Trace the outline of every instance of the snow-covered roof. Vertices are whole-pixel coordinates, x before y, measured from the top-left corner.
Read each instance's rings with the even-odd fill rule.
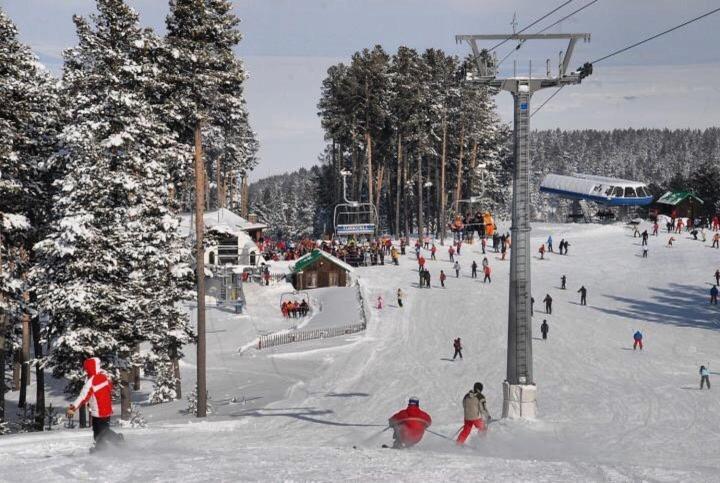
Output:
[[[324,258],[336,265],[342,268],[346,271],[350,273],[354,272],[354,268],[336,257],[322,250],[315,249],[298,259],[293,266],[290,267],[292,272],[300,272],[306,267],[312,264],[320,258]]]
[[[267,225],[259,223],[252,223],[228,209],[221,208],[217,210],[205,212],[203,216],[206,228],[211,228],[223,232],[235,234],[249,230],[267,228]],[[188,235],[194,231],[194,216],[190,213],[183,213],[181,216],[181,229],[184,234]]]
[[[674,206],[678,204],[688,198],[693,199],[697,201],[702,204],[705,202],[691,192],[685,191],[680,191],[676,192],[668,191],[660,197],[657,201],[657,203],[670,205]]]

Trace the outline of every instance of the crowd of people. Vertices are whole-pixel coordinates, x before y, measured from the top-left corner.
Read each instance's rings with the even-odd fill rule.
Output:
[[[281,303],[281,312],[284,318],[299,318],[307,316],[310,306],[304,298],[301,302],[288,300]]]

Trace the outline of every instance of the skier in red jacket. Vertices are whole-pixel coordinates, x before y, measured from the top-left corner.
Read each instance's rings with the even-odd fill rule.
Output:
[[[432,424],[431,416],[419,408],[419,399],[415,397],[410,397],[407,408],[396,413],[389,419],[388,424],[394,431],[393,437],[394,441],[393,448],[405,448],[413,446],[422,440],[425,430]]]
[[[92,420],[93,436],[95,443],[95,449],[100,449],[106,447],[108,442],[117,443],[124,438],[110,429],[109,424],[113,412],[112,405],[112,384],[105,372],[101,370],[100,360],[94,357],[85,360],[83,367],[87,375],[86,381],[78,397],[69,407],[66,414],[70,419],[77,409],[88,403]]]

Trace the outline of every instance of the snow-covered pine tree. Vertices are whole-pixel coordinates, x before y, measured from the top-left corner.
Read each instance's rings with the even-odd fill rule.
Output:
[[[9,330],[21,314],[33,311],[22,299],[22,293],[29,288],[25,282],[32,263],[32,247],[43,227],[47,208],[49,177],[45,162],[54,149],[58,119],[57,82],[45,71],[29,48],[19,42],[17,28],[0,8],[0,272],[0,425],[4,417],[4,375],[6,350],[19,340],[11,341],[5,337],[12,334]],[[40,383],[38,392],[41,397],[44,389]],[[44,400],[40,397],[40,406],[44,408]]]
[[[253,169],[257,162],[256,157],[258,146],[255,134],[251,129],[242,87],[247,77],[243,63],[232,52],[243,38],[237,27],[241,21],[232,13],[232,3],[227,0],[170,0],[170,12],[166,21],[167,30],[164,60],[162,64],[163,84],[166,89],[163,97],[167,100],[166,116],[169,124],[190,153],[193,142],[193,134],[197,120],[202,119],[207,152],[206,165],[209,180],[213,180],[216,204],[226,205],[227,198],[240,175]],[[192,201],[192,183],[188,182],[189,165],[177,166],[179,199]]]
[[[74,17],[80,45],[65,52],[64,101],[69,119],[60,137],[62,147],[59,156],[65,174],[59,182],[49,234],[37,247],[40,259],[36,289],[40,306],[52,316],[46,332],[51,345],[49,360],[55,376],[68,378],[70,390],[77,388],[83,378],[81,361],[90,356],[100,357],[109,373],[117,382],[120,370],[129,367],[136,344],[146,341],[168,348],[187,339],[190,333],[186,317],[176,306],[185,295],[182,279],[188,275],[187,254],[180,247],[178,221],[168,209],[169,167],[184,156],[173,133],[157,117],[146,95],[155,90],[154,68],[150,64],[147,47],[156,43],[152,33],[138,27],[138,14],[121,0],[97,0],[98,13],[89,20]]]

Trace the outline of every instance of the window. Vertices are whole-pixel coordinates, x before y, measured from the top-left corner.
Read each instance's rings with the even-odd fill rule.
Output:
[[[637,196],[634,188],[630,187],[626,187],[625,190],[625,197],[635,197]]]
[[[309,272],[311,273],[306,273],[306,276],[307,288],[317,288],[318,280],[318,276],[317,272]]]
[[[623,188],[618,186],[614,188],[614,194],[612,194],[616,197],[623,197]]]
[[[649,196],[647,193],[647,192],[644,187],[638,187],[637,189],[636,187],[637,196],[640,197],[645,197]]]
[[[611,196],[613,192],[614,187],[613,186],[609,186],[605,192],[606,197],[607,196]]]
[[[339,280],[338,273],[336,272],[329,272],[328,275],[329,282],[329,286],[336,286],[339,284]]]

